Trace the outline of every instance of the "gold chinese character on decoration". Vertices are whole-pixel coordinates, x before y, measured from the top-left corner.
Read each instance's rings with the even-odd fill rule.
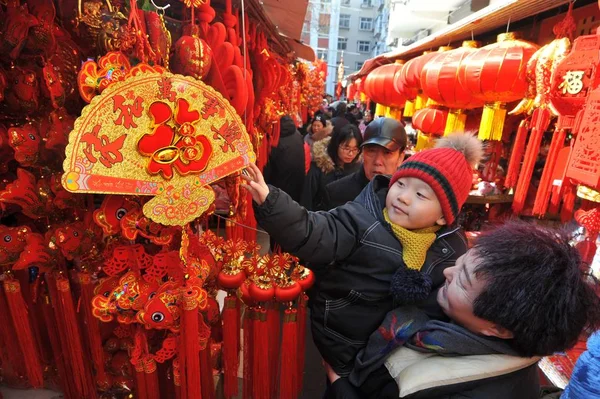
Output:
[[[579,93],[583,90],[584,85],[582,79],[585,71],[567,71],[563,78],[563,82],[557,87],[562,90],[562,94],[567,94],[575,95]]]

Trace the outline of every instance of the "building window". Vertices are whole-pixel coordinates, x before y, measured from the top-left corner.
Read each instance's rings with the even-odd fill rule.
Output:
[[[367,53],[369,52],[371,48],[371,43],[368,41],[364,41],[361,40],[357,41],[357,51],[360,53]]]
[[[365,62],[355,62],[355,69],[356,71],[360,71],[364,63]]]
[[[351,15],[349,14],[340,14],[339,23],[339,28],[342,29],[349,29],[350,27],[350,21]]]
[[[364,31],[372,31],[373,29],[373,18],[361,17],[360,16],[359,30]]]
[[[361,7],[368,8],[372,7],[373,5],[372,6],[373,1],[371,0],[362,0]]]
[[[344,6],[350,5],[351,1],[352,0],[343,0],[342,3],[342,5],[346,5]]]
[[[317,58],[322,60],[327,61],[328,55],[328,51],[326,50],[318,49],[317,52]]]
[[[338,38],[338,47],[337,45],[338,50],[347,50],[347,43],[348,39],[346,38],[340,38],[342,37]]]

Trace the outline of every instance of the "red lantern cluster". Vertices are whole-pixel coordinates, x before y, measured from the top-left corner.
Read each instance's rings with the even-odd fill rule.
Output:
[[[365,79],[364,90],[367,96],[373,101],[384,106],[391,107],[402,108],[406,100],[405,95],[395,89],[394,84],[395,79],[398,73],[403,70],[404,66],[401,64],[387,64],[379,67],[373,70]]]

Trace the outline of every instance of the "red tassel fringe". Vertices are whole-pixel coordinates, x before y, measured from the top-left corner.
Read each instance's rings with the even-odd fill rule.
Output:
[[[0,341],[3,345],[0,345],[0,359],[3,370],[3,376],[9,384],[18,384],[20,377],[25,375],[25,369],[24,358],[20,350],[19,345],[14,345],[17,340],[10,314],[6,309],[9,309],[7,300],[4,291],[4,289],[0,288],[0,313]]]
[[[298,350],[298,359],[297,364],[298,368],[297,381],[298,385],[297,392],[302,392],[303,386],[303,381],[305,362],[305,351],[306,335],[307,313],[307,306],[308,296],[304,293],[302,293],[298,301],[297,322],[298,332],[297,336]]]
[[[576,199],[576,195],[577,187],[573,184],[570,181],[564,189],[563,196],[563,204],[560,215],[562,223],[566,223],[573,219]],[[563,185],[565,185],[565,181],[563,181]]]
[[[104,353],[100,329],[99,320],[93,316],[91,305],[94,294],[94,286],[92,282],[91,277],[88,273],[79,273],[79,278],[81,289],[80,305],[83,310],[83,318],[86,329],[86,333],[88,340],[88,344],[92,359],[94,363],[95,374],[95,378],[97,382],[101,383],[107,380],[104,361]]]
[[[297,398],[298,392],[298,376],[297,353],[298,342],[297,309],[286,309],[284,314],[281,353],[281,364],[280,373],[279,396],[280,399],[293,399]]]
[[[155,360],[151,358],[147,358],[144,362],[144,377],[146,385],[146,399],[160,399],[160,388],[158,376],[157,371],[157,366]]]
[[[26,375],[32,387],[36,388],[40,388],[44,385],[42,364],[37,349],[35,338],[33,334],[28,315],[28,309],[21,293],[21,285],[16,279],[8,278],[4,282],[4,287],[6,295],[6,299],[11,316],[18,344],[21,350],[23,357]]]
[[[56,281],[57,292],[61,310],[57,315],[63,319],[65,328],[62,332],[64,337],[64,341],[67,345],[67,351],[65,354],[72,369],[76,392],[83,398],[96,398],[95,383],[91,375],[91,371],[83,355],[83,346],[80,338],[81,336],[71,293],[69,280],[64,277],[58,277]]]
[[[532,130],[531,136],[528,144],[522,169],[520,173],[513,201],[512,210],[518,216],[523,210],[533,171],[543,135],[544,132],[539,130],[535,126]]]
[[[48,295],[43,295],[43,304],[42,309],[53,353],[54,363],[56,365],[58,372],[60,386],[66,399],[78,399],[74,392],[72,392],[72,386],[66,383],[67,368],[64,361],[65,360],[61,349],[61,345],[57,322],[56,323],[57,318],[54,312],[53,304],[52,304]]]
[[[566,129],[561,129],[554,134],[539,185],[533,209],[533,215],[537,215],[544,216],[548,208],[552,185],[552,178],[559,151],[564,147],[564,143],[566,136]]]
[[[269,399],[270,391],[270,373],[271,369],[269,363],[269,353],[264,351],[268,347],[269,341],[269,328],[267,320],[267,312],[264,308],[256,308],[256,318],[253,324],[253,363],[252,367],[253,371],[252,380],[253,399]]]
[[[521,162],[525,148],[528,130],[528,124],[527,120],[522,120],[517,131],[515,139],[515,143],[513,147],[508,169],[504,184],[504,188],[514,188],[517,183],[518,175],[521,166]]]
[[[199,326],[197,305],[192,298],[188,298],[184,296],[183,310],[181,318],[181,332],[179,354],[180,352],[180,369],[182,377],[185,376],[181,381],[182,398],[193,399],[202,398],[200,362],[199,356],[200,352],[199,337]]]
[[[211,340],[209,338],[206,348],[200,351],[200,361],[201,377],[202,399],[215,399],[215,394],[213,373],[211,352],[210,345]]]
[[[280,346],[280,307],[278,302],[271,302],[267,311],[267,322],[269,330],[269,341],[268,352],[270,369],[271,391],[271,397],[277,397],[277,389],[278,369]]]
[[[243,353],[244,364],[243,369],[243,399],[252,399],[253,397],[252,387],[253,375],[253,335],[254,337],[253,331],[255,322],[256,312],[252,307],[246,307],[244,317],[243,330],[244,330]]]
[[[239,301],[236,295],[229,295],[224,299],[223,322],[223,353],[224,387],[224,394],[227,399],[238,395],[238,383],[237,374],[239,366],[239,321],[240,317],[239,310]]]
[[[137,397],[141,399],[147,399],[147,392],[145,376],[146,374],[144,371],[142,362],[140,359],[140,363],[136,366],[135,378],[136,390]]]

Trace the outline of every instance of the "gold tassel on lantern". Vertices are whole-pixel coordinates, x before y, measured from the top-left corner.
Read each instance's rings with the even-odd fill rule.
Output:
[[[502,136],[505,118],[507,112],[504,104],[499,102],[489,103],[484,105],[478,137],[481,140],[493,140],[497,141],[501,140]]]
[[[396,120],[400,121],[402,117],[402,109],[397,107],[389,107],[388,110],[388,115],[386,115],[387,117],[392,118]]]
[[[415,151],[419,152],[420,151],[431,148],[435,145],[435,140],[434,135],[430,136],[420,131],[418,131],[417,142],[415,147]]]
[[[386,108],[384,105],[378,104],[376,105],[375,116],[379,117],[381,116],[385,116],[386,112]]]
[[[407,100],[405,104],[405,106],[403,114],[404,117],[411,117],[414,115],[415,109],[415,105],[414,101],[408,100]]]
[[[461,109],[451,109],[448,114],[448,118],[446,124],[444,132],[444,136],[454,133],[464,133],[465,129],[466,122],[467,116],[465,112]]]
[[[414,110],[417,111],[426,107],[428,99],[428,98],[423,92],[419,92],[419,93],[416,98],[415,102],[415,106]]]

